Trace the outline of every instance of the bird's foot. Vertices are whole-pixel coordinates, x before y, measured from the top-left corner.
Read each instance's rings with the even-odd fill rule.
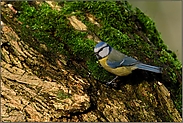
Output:
[[[117,83],[115,83],[112,81],[108,82],[105,84],[108,86],[117,87]]]
[[[117,83],[113,82],[119,77],[117,75],[116,77],[111,80],[112,81],[106,82],[107,87],[108,86],[117,87]]]

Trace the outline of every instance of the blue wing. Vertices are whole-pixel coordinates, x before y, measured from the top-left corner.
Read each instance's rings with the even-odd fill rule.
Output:
[[[124,62],[120,64],[123,66],[130,66],[135,65],[139,63],[141,63],[135,59],[131,57],[127,57],[129,56],[125,57],[124,60],[123,58]]]
[[[132,66],[137,64],[140,63],[140,62],[136,60],[131,57],[126,57],[124,58],[120,61],[113,61],[107,60],[107,63],[110,67],[115,68],[122,66]]]
[[[112,68],[116,68],[120,66],[122,65],[120,63],[122,62],[114,62],[116,61],[112,62],[108,60],[107,61],[108,66],[110,66]]]
[[[131,57],[129,57],[114,49],[113,49],[111,53],[109,55],[107,60],[107,64],[112,68],[116,68],[120,66],[130,66],[135,65],[139,63],[141,63],[135,59]]]

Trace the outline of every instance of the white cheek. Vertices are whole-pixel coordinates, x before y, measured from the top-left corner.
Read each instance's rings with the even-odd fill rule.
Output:
[[[109,53],[109,47],[105,47],[102,51],[99,52],[99,56],[103,57],[102,58],[108,55]]]

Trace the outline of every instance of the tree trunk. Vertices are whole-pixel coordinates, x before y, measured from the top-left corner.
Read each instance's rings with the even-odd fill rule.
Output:
[[[103,84],[95,80],[90,76],[85,78],[80,75],[78,71],[84,68],[83,67],[80,62],[74,60],[69,63],[66,62],[64,55],[58,53],[56,54],[49,54],[49,51],[45,45],[37,43],[37,39],[33,38],[30,33],[29,29],[22,31],[21,24],[15,17],[13,9],[5,2],[1,2],[2,12],[2,19],[1,24],[2,28],[1,35],[2,33],[1,48],[1,92],[1,122],[48,122],[52,121],[59,122],[80,122],[84,121],[89,122],[98,122],[102,121],[109,122],[128,122],[132,121],[145,122],[160,122],[164,121],[181,122],[182,120],[180,115],[174,105],[167,88],[160,82],[156,81],[150,82],[146,81],[142,81],[138,84],[127,84],[119,90],[107,87]],[[82,31],[84,24],[73,16],[72,18],[68,18],[75,29]],[[87,36],[97,41],[100,39],[95,34]],[[52,5],[52,2],[48,4]]]

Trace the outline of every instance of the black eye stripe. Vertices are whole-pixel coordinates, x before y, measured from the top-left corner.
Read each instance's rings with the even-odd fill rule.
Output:
[[[109,46],[107,45],[105,46],[98,50],[100,51],[97,52],[95,52],[95,54],[97,58],[98,59],[102,59],[102,58],[99,54],[99,52],[100,52],[105,48]]]
[[[109,46],[107,45],[103,47],[97,52],[95,53],[99,54],[99,52],[100,52],[105,48]]]

